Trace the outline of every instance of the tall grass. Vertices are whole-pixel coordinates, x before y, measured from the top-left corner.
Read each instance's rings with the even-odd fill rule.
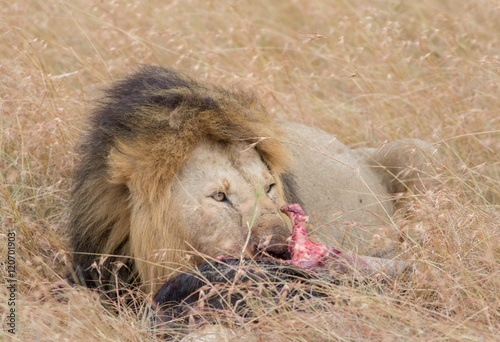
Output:
[[[411,217],[400,224],[407,237],[402,247],[422,265],[420,273],[408,284],[397,284],[393,290],[381,295],[367,288],[331,287],[330,298],[348,298],[348,305],[321,304],[276,315],[267,312],[267,319],[233,322],[237,332],[250,340],[495,340],[500,329],[500,174],[500,121],[498,113],[500,106],[500,5],[494,0],[464,1],[253,1],[60,1],[23,0],[2,2],[0,9],[0,154],[1,277],[7,277],[7,233],[16,230],[17,302],[17,328],[15,336],[2,331],[5,338],[22,341],[60,341],[157,340],[148,328],[147,318],[120,306],[116,313],[105,310],[94,293],[66,288],[54,292],[51,285],[62,279],[70,259],[65,228],[71,176],[75,160],[74,145],[84,125],[87,110],[101,85],[113,80],[142,63],[172,66],[212,82],[256,90],[269,111],[281,118],[299,121],[325,129],[350,146],[377,146],[388,140],[415,137],[441,144],[443,173],[440,188],[408,204]],[[6,301],[0,302],[0,319],[5,323],[9,307]],[[220,332],[221,338],[239,339],[227,331]],[[1,286],[2,298],[8,297],[6,286]],[[406,287],[402,297],[398,286]]]

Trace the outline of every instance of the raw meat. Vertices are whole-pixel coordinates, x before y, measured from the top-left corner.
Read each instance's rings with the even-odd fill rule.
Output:
[[[299,204],[286,204],[282,206],[281,211],[287,215],[292,222],[292,233],[290,238],[288,247],[291,257],[290,264],[302,267],[310,267],[323,266],[325,261],[340,255],[342,252],[338,250],[320,243],[321,244],[316,244],[308,240],[307,233],[305,227],[308,221],[308,218]]]

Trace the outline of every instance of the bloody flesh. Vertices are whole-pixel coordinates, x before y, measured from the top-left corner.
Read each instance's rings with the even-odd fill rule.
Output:
[[[291,257],[290,264],[302,267],[311,267],[322,266],[325,260],[334,257],[342,253],[340,251],[320,243],[316,244],[308,240],[307,233],[305,228],[308,218],[299,204],[286,204],[282,206],[281,211],[289,217],[293,225],[288,247]]]

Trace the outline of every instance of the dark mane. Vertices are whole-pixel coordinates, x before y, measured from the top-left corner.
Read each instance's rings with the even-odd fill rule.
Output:
[[[253,94],[237,90],[229,90],[209,84],[202,84],[175,70],[154,66],[142,66],[134,73],[112,84],[96,103],[90,119],[89,128],[84,135],[78,150],[81,160],[75,171],[69,227],[71,241],[74,251],[74,271],[78,282],[92,287],[120,282],[130,284],[139,281],[135,262],[130,250],[130,230],[142,228],[131,226],[131,203],[142,201],[147,205],[157,205],[156,196],[159,187],[171,183],[183,163],[200,140],[207,139],[228,143],[244,140],[250,144],[259,141],[255,148],[269,168],[278,177],[284,171],[288,162],[288,153],[277,138],[281,134],[270,116]],[[130,191],[129,184],[131,180],[139,187],[134,194]],[[271,137],[260,142],[258,137]]]

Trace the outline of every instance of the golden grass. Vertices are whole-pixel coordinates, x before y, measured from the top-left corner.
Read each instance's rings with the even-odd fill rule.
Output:
[[[53,297],[47,288],[64,276],[69,257],[65,229],[71,175],[75,161],[74,146],[83,126],[85,114],[96,89],[142,63],[177,67],[204,80],[254,89],[271,112],[280,117],[300,121],[326,129],[351,146],[376,146],[387,140],[415,137],[442,144],[444,174],[440,191],[430,192],[409,205],[414,218],[400,224],[410,238],[403,244],[412,257],[422,262],[422,272],[405,287],[405,297],[392,290],[382,295],[364,288],[331,287],[331,298],[349,298],[349,305],[318,304],[307,311],[293,310],[256,321],[235,322],[239,332],[251,340],[453,340],[492,341],[500,330],[500,158],[500,35],[500,6],[494,0],[466,1],[260,1],[66,1],[19,0],[0,3],[0,98],[1,152],[0,167],[1,277],[7,277],[7,232],[16,230],[17,266],[17,335],[0,332],[4,337],[21,341],[137,341],[158,339],[148,329],[147,318],[120,307],[115,314],[105,310],[94,295],[82,290],[68,289]],[[0,319],[5,330],[7,301],[0,301]],[[5,285],[1,287],[2,299],[8,295]],[[238,339],[228,333],[226,339]]]

